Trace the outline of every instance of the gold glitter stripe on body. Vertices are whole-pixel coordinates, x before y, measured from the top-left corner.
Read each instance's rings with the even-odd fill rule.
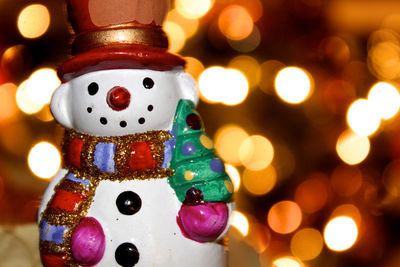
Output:
[[[79,182],[77,182],[67,179],[65,179],[54,189],[59,190],[63,190],[74,193],[85,194],[87,190],[86,187],[86,185]]]

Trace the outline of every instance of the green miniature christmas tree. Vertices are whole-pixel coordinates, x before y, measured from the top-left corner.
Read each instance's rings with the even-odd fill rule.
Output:
[[[223,162],[216,154],[214,149],[212,140],[205,134],[203,124],[199,115],[194,109],[194,103],[189,100],[181,100],[178,105],[174,120],[174,124],[172,134],[176,142],[169,167],[175,171],[173,176],[168,179],[171,186],[175,191],[179,200],[183,202],[188,189],[193,188],[201,190],[204,197],[204,201],[211,202],[226,202],[231,198],[233,191],[233,187],[229,176],[226,174]]]

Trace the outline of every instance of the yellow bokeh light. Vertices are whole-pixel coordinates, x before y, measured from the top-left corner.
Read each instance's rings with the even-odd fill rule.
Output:
[[[236,167],[233,166],[229,164],[225,164],[225,168],[226,172],[230,178],[232,182],[234,188],[234,192],[236,192],[239,190],[241,182],[240,174]]]
[[[273,261],[272,266],[273,267],[304,267],[304,264],[298,259],[294,257],[289,256],[285,256],[277,259]]]
[[[277,178],[277,174],[275,168],[270,164],[268,167],[262,170],[258,171],[253,171],[246,168],[243,174],[243,184],[247,191],[248,191],[252,194],[257,195],[263,195],[267,193],[272,190],[276,183]]]
[[[251,170],[257,171],[265,168],[270,165],[274,157],[274,149],[272,144],[267,138],[258,135],[254,135],[249,137],[243,141],[240,147],[239,153],[239,157],[242,164],[247,168]]]
[[[336,251],[343,251],[347,250],[353,246],[357,239],[358,235],[358,230],[357,225],[353,219],[349,217],[345,216],[340,216],[333,219],[329,221],[324,230],[324,238],[325,242],[329,249]]]
[[[228,40],[227,41],[231,48],[232,48],[238,52],[243,53],[249,53],[253,51],[260,45],[261,41],[261,35],[260,31],[256,25],[253,26],[253,31],[246,38],[239,40],[226,39]]]
[[[223,35],[229,39],[236,40],[240,40],[244,39],[250,35],[253,31],[254,24],[251,16],[247,10],[243,7],[239,5],[232,5],[225,8],[220,14],[218,20],[218,24],[219,28]]]
[[[30,98],[30,96],[27,91],[27,82],[29,81],[25,80],[27,81],[22,82],[19,86],[16,93],[16,101],[18,106],[20,110],[27,114],[33,114],[38,112],[42,109],[44,105],[43,104],[39,104],[34,101]]]
[[[199,82],[200,96],[208,102],[217,103],[219,102],[229,106],[233,105],[237,105],[243,102],[246,98],[248,94],[249,88],[248,82],[245,75],[239,71],[235,69],[228,69],[216,66],[205,69],[201,74],[199,78]]]
[[[323,239],[321,234],[318,230],[311,228],[306,228],[300,230],[292,237],[290,246],[292,254],[300,259],[305,261],[314,259],[314,258],[318,257],[322,250],[323,246]]]
[[[199,26],[199,22],[198,19],[189,19],[183,16],[175,9],[172,9],[168,14],[166,21],[174,22],[175,23],[182,27],[186,35],[186,38],[189,38],[193,36],[196,32]]]
[[[332,218],[343,216],[349,217],[353,219],[355,223],[359,226],[361,223],[362,218],[359,210],[355,205],[351,204],[344,204],[335,208],[331,215],[331,219]]]
[[[231,221],[230,224],[240,232],[243,236],[247,236],[249,231],[249,224],[248,220],[244,214],[238,211],[234,210],[232,213],[231,217]]]
[[[300,208],[298,204],[292,201],[282,201],[273,205],[270,209],[268,213],[268,223],[271,229],[276,232],[282,234],[288,234],[296,230],[300,226],[302,219],[302,213]]]
[[[390,162],[385,168],[383,175],[383,182],[386,189],[389,194],[397,198],[400,196],[400,160],[395,160],[391,162]]]
[[[205,68],[201,61],[193,57],[185,57],[186,63],[185,71],[190,74],[193,78],[197,79],[199,75],[203,72]]]
[[[46,32],[49,27],[50,23],[50,14],[46,6],[39,4],[35,4],[25,7],[20,13],[18,19],[17,24],[19,31],[23,37],[32,39],[33,38],[37,38],[41,36]]]
[[[36,71],[31,75],[27,81],[26,87],[26,91],[30,99],[39,105],[44,105],[50,103],[52,94],[61,83],[61,82],[58,78],[57,74],[55,70],[50,68],[43,68]]]
[[[8,120],[9,119],[13,117],[16,113],[17,109],[16,102],[14,96],[16,92],[17,88],[14,84],[10,83],[8,83],[0,85],[0,121]]]
[[[285,65],[281,62],[276,60],[270,60],[263,62],[260,66],[260,68],[257,76],[261,78],[258,85],[262,91],[266,93],[271,94],[273,93],[274,81],[277,74],[280,70],[284,68]]]
[[[196,19],[201,17],[205,15],[211,8],[214,3],[214,0],[175,0],[175,5],[178,12],[183,16],[190,19]]]
[[[279,97],[286,102],[292,104],[297,104],[302,102],[306,100],[309,96],[311,92],[313,84],[311,77],[307,72],[300,68],[296,67],[287,67],[279,71],[275,79],[275,90]]]
[[[357,134],[350,130],[346,130],[340,135],[336,144],[336,149],[337,153],[341,160],[347,164],[352,165],[358,164],[362,162],[366,158],[369,153],[370,149],[370,143],[367,137],[357,135]]]
[[[40,142],[33,146],[29,153],[28,158],[28,164],[31,171],[38,177],[46,179],[50,178],[55,175],[59,168],[61,163],[61,156],[59,152],[55,146],[47,142]]]
[[[400,73],[400,69],[398,67],[400,63],[400,49],[399,45],[393,42],[385,41],[386,42],[381,42],[373,46],[370,50],[368,56],[368,65],[372,71],[377,77],[381,79],[390,80],[394,79],[398,77]]]
[[[242,142],[248,138],[248,135],[246,131],[240,127],[236,125],[225,125],[218,130],[214,138],[215,142],[215,146],[218,153],[222,158],[222,159],[228,163],[236,165],[240,163],[239,153]]]
[[[260,78],[258,74],[259,74],[259,70],[260,66],[257,60],[253,57],[245,55],[235,56],[228,64],[228,67],[231,68],[237,69],[242,72],[246,76],[248,81],[249,81],[249,86],[250,88],[254,88],[258,83]]]
[[[165,21],[164,29],[168,37],[169,41],[169,51],[176,53],[180,51],[184,46],[187,38],[185,32],[182,27],[178,24],[174,22],[169,21]]]
[[[390,83],[384,82],[377,82],[371,89],[368,95],[368,100],[371,104],[378,115],[379,114],[380,118],[385,119],[389,119],[396,115],[400,107],[400,95],[396,87]]]

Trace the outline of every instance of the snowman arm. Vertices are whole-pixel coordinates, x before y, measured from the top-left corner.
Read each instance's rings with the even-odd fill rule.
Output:
[[[38,224],[41,220],[42,214],[43,212],[46,208],[48,203],[53,195],[55,191],[54,189],[65,176],[67,174],[68,170],[63,168],[58,171],[58,172],[50,182],[45,190],[42,200],[41,204],[38,211]]]

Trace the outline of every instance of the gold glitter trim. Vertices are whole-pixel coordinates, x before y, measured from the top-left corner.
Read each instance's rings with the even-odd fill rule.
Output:
[[[40,241],[40,250],[42,254],[48,254],[55,255],[64,256],[65,252],[68,249],[64,246],[59,244],[57,244],[47,241]]]
[[[55,189],[56,190],[63,190],[74,193],[86,194],[86,185],[82,184],[83,183],[75,182],[73,181],[68,179],[64,179]]]
[[[77,219],[79,219],[80,215],[76,213],[73,213],[56,208],[48,207],[42,216],[49,224],[54,225],[61,226],[72,227]]]

